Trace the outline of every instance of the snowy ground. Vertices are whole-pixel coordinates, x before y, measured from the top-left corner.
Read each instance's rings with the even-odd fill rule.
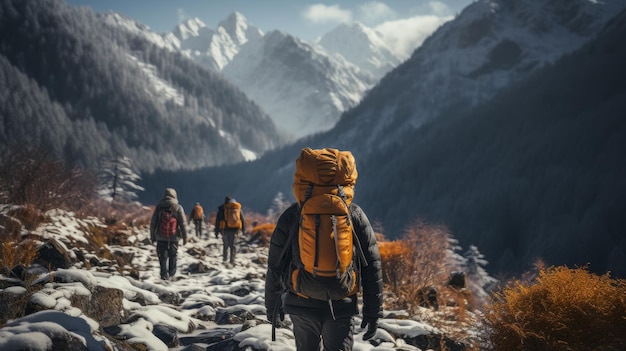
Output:
[[[112,342],[101,334],[99,324],[71,304],[69,299],[72,295],[89,294],[89,288],[97,285],[122,289],[125,321],[118,326],[119,336],[125,336],[127,342],[145,344],[149,350],[183,350],[191,347],[181,345],[170,348],[153,333],[155,325],[166,325],[175,329],[179,340],[212,332],[223,332],[237,342],[239,348],[254,350],[295,350],[293,335],[289,327],[277,329],[277,341],[271,341],[271,327],[267,320],[264,304],[264,277],[266,268],[267,248],[240,243],[235,266],[222,264],[222,242],[213,236],[201,238],[193,236],[193,224],[189,226],[190,235],[187,244],[179,247],[178,272],[173,282],[160,280],[155,246],[147,243],[147,228],[134,229],[128,240],[135,246],[109,246],[111,251],[133,252],[132,266],[139,271],[139,279],[134,279],[125,273],[116,272],[98,272],[95,268],[87,269],[80,266],[53,272],[54,280],[45,272],[39,279],[45,287],[32,295],[31,301],[49,309],[8,322],[0,331],[0,350],[26,349],[31,350],[45,350],[51,345],[53,336],[71,334],[90,350],[114,349]],[[410,337],[433,333],[440,334],[435,328],[411,319],[384,318],[372,343],[362,340],[363,331],[360,327],[360,316],[355,316],[355,351],[376,350],[420,350],[407,344],[398,335]],[[102,225],[96,220],[81,220],[68,213],[54,210],[52,223],[42,225],[35,232],[44,240],[56,238],[65,243],[83,240],[81,229],[91,225]],[[254,320],[241,323],[216,323],[215,315],[230,310],[245,310],[254,315]],[[188,268],[201,262],[210,269],[206,273],[188,274]],[[28,294],[27,288],[11,286],[0,293]],[[205,257],[191,254],[195,249],[206,249]],[[143,295],[144,305],[135,302],[138,294]],[[208,349],[208,344],[196,345],[194,349]],[[163,299],[175,295],[177,303]]]

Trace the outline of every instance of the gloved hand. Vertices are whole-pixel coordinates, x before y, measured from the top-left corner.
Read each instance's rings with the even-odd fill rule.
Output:
[[[215,238],[218,238],[219,236],[218,232],[215,232]]]
[[[365,317],[362,322],[361,324],[361,328],[363,329],[367,327],[367,330],[363,336],[363,340],[367,340],[373,337],[375,334],[377,330],[377,319],[373,319]]]
[[[183,245],[186,245],[187,241],[187,239],[185,238],[183,238]]]

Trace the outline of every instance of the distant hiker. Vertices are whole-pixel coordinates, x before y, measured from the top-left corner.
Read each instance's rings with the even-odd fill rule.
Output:
[[[376,334],[378,319],[382,317],[382,277],[380,256],[374,232],[366,215],[360,207],[352,202],[357,175],[355,160],[350,152],[327,148],[319,150],[304,148],[297,160],[293,186],[296,202],[281,214],[271,238],[266,278],[265,303],[268,317],[273,324],[272,339],[275,339],[275,328],[287,313],[291,318],[297,351],[338,350],[352,350],[353,340],[352,318],[358,313],[357,294],[362,287],[363,299],[361,329],[367,329],[363,336],[364,341],[371,338]]]
[[[190,215],[188,222],[189,224],[192,220],[194,221],[196,237],[200,239],[202,232],[202,227],[204,220],[204,213],[203,208],[198,201],[196,203]]]
[[[238,237],[241,232],[245,232],[245,223],[240,203],[230,196],[226,196],[223,204],[218,207],[218,211],[216,216],[214,233],[217,239],[219,234],[222,234],[223,244],[223,262],[228,262],[228,254],[230,251],[230,263],[235,264],[235,255],[236,251],[235,242],[235,238]]]
[[[162,199],[157,205],[152,215],[150,227],[150,237],[153,244],[156,240],[156,246],[160,267],[160,277],[165,280],[169,278],[173,278],[176,273],[177,268],[176,264],[178,244],[178,239],[182,237],[184,246],[187,240],[185,213],[183,207],[178,202],[176,189],[171,188],[166,188]]]

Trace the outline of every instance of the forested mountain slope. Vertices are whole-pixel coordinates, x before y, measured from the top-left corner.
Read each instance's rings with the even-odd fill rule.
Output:
[[[130,157],[138,170],[144,172],[159,169],[191,169],[237,162],[253,158],[281,144],[283,139],[268,116],[239,90],[216,73],[208,70],[180,54],[160,48],[143,37],[109,24],[104,18],[85,8],[73,8],[58,0],[27,1],[7,0],[0,3],[0,128],[0,150],[27,145],[35,146],[56,156],[94,168],[99,157],[120,154]]]
[[[553,63],[561,57],[579,48],[598,33],[609,19],[617,15],[626,5],[624,1],[598,1],[580,0],[558,1],[510,0],[477,0],[467,6],[455,19],[444,24],[417,48],[411,57],[383,78],[368,94],[357,107],[343,114],[332,137],[349,147],[370,151],[399,139],[399,135],[409,129],[416,129],[455,107],[472,108],[493,98],[500,90],[518,82],[545,66]]]
[[[626,141],[626,47],[622,44],[626,36],[626,13],[622,12],[594,42],[498,95],[488,103],[466,113],[461,109],[449,112],[438,121],[406,135],[390,146],[368,157],[361,168],[360,198],[374,214],[382,219],[387,229],[397,234],[410,220],[420,217],[448,225],[464,245],[475,244],[485,253],[496,270],[519,271],[526,268],[535,258],[542,257],[550,264],[590,265],[597,271],[613,270],[616,274],[626,275],[626,164],[624,160]]]

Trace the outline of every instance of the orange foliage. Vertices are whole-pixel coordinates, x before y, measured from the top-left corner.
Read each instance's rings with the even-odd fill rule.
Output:
[[[1,244],[0,257],[0,265],[4,274],[8,274],[15,266],[20,265],[25,267],[29,267],[37,257],[38,253],[37,244],[31,240],[27,240],[18,244],[14,242],[4,242]]]
[[[401,282],[403,273],[404,273],[402,268],[410,253],[410,249],[404,241],[393,241],[387,242],[383,241],[378,243],[379,250],[381,257],[381,261],[384,283],[392,285],[394,290],[397,290]]]
[[[540,269],[538,276],[531,282],[516,280],[494,295],[492,303],[486,307],[485,320],[487,340],[493,350],[521,351],[532,350],[617,350],[626,345],[626,280],[611,279],[608,274],[600,276],[588,272],[586,268],[571,269],[562,266],[557,268]]]
[[[250,230],[250,237],[249,242],[253,241],[268,247],[274,230],[276,225],[272,223],[265,223],[257,225]]]
[[[439,288],[445,286],[449,273],[446,268],[446,253],[450,246],[450,234],[445,226],[429,224],[419,220],[408,227],[402,240],[388,242],[382,241],[378,243],[381,259],[381,263],[384,282],[398,299],[395,307],[406,309],[413,313],[412,308],[417,307],[423,299],[423,289],[431,287]]]

